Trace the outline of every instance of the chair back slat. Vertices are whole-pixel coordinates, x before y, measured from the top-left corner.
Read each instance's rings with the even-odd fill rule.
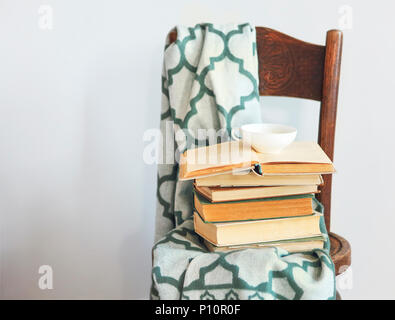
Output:
[[[271,96],[283,96],[303,98],[321,101],[322,97],[322,88],[325,53],[325,46],[316,45],[301,41],[279,32],[268,28],[256,27],[257,48],[259,63],[259,87],[260,95]]]

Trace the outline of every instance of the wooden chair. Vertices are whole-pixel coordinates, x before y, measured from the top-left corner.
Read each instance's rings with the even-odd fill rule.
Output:
[[[256,27],[257,49],[259,65],[259,91],[261,96],[282,96],[302,98],[319,101],[321,102],[318,142],[329,157],[333,160],[338,93],[342,47],[342,32],[338,30],[331,30],[327,32],[325,46],[308,43],[271,29],[263,27]],[[332,175],[323,175],[324,183],[318,198],[324,206],[324,215],[327,229],[329,233],[331,242],[331,256],[335,265],[336,275],[343,273],[351,264],[351,248],[347,240],[330,231]],[[176,41],[177,36],[174,29],[170,34],[170,42]]]

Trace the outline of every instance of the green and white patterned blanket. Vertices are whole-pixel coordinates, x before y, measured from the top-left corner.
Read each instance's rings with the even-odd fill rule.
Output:
[[[172,160],[172,155],[178,155],[186,149],[206,143],[207,135],[199,133],[199,129],[211,129],[220,130],[220,139],[226,139],[232,127],[261,120],[258,86],[258,67],[255,28],[247,24],[231,25],[200,24],[191,28],[177,27],[177,40],[173,43],[166,42],[162,79],[162,100],[161,131],[164,138],[162,142],[162,164],[158,164],[158,176],[156,230],[156,243],[153,249],[153,261],[151,299],[335,299],[335,280],[334,267],[329,254],[329,241],[326,241],[325,249],[307,253],[290,254],[284,250],[272,248],[247,249],[228,252],[209,253],[193,229],[192,181],[178,181],[178,164]],[[322,205],[316,200],[317,211],[323,211]],[[323,218],[320,229],[326,234]]]

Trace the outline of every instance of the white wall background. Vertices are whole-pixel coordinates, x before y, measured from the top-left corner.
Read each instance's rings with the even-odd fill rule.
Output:
[[[344,236],[351,242],[353,251],[352,288],[341,292],[344,298],[395,298],[395,276],[392,271],[395,258],[392,239],[395,222],[394,187],[395,172],[394,111],[395,32],[394,5],[387,1],[336,0],[332,1],[184,1],[60,0],[0,0],[0,236],[0,298],[75,298],[147,298],[150,284],[151,247],[153,242],[156,176],[156,168],[143,163],[143,130],[158,127],[160,107],[160,77],[164,39],[168,30],[175,24],[194,24],[200,22],[251,22],[256,25],[267,26],[311,42],[323,44],[326,30],[338,27],[341,5],[350,5],[353,9],[353,28],[344,32],[344,48],[336,143],[335,164],[338,170],[334,182],[332,230]],[[262,102],[265,119],[298,125],[301,139],[312,139],[316,133],[317,104],[295,99],[265,98]],[[39,265],[50,264],[54,271],[54,290],[40,290],[37,285]],[[38,26],[40,5],[50,5],[53,9],[53,30],[41,30]]]

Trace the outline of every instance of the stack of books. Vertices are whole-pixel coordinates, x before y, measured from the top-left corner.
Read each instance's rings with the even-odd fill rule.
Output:
[[[194,179],[194,229],[204,240],[209,251],[220,251],[244,248],[272,246],[283,248],[290,252],[310,251],[324,246],[324,238],[320,230],[321,213],[314,211],[314,197],[319,191],[318,187],[323,184],[322,174],[330,174],[334,172],[333,164],[316,142],[294,142],[279,154],[262,154],[250,149],[231,157],[224,157],[224,150],[232,150],[236,147],[245,148],[238,142],[227,142],[220,145],[206,147],[189,150],[182,157],[180,169],[180,180]],[[202,154],[208,157],[216,156],[217,161],[201,161]]]

